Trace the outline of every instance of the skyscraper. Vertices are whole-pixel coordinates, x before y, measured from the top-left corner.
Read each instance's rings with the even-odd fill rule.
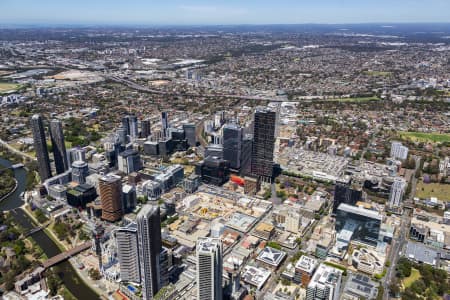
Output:
[[[186,140],[187,140],[189,147],[195,147],[196,145],[197,140],[196,139],[196,125],[194,124],[183,124],[183,128]]]
[[[228,160],[231,168],[236,170],[240,169],[242,140],[242,129],[238,125],[234,124],[228,124],[223,127],[223,159]]]
[[[146,119],[141,121],[141,138],[147,138],[151,133],[151,124],[150,119]]]
[[[168,117],[168,113],[166,112],[162,112],[161,115],[162,129],[162,133],[163,137],[167,137],[167,130],[169,127]]]
[[[109,174],[104,176],[99,179],[99,185],[100,195],[102,210],[102,219],[112,222],[119,220],[122,216],[123,213],[122,208],[122,201],[121,197],[122,193],[122,186],[121,179],[118,175]]]
[[[243,175],[251,175],[251,163],[252,155],[253,135],[251,134],[245,134],[242,141],[241,148],[241,164],[240,162],[241,167],[240,174]]]
[[[125,133],[125,135],[130,135],[130,131],[129,116],[124,116],[122,119],[122,128],[124,129]]]
[[[129,282],[140,283],[141,279],[140,270],[139,254],[138,249],[138,242],[137,227],[136,223],[131,223],[126,227],[120,228],[115,231],[118,258],[120,265],[120,277],[121,281]]]
[[[130,137],[134,140],[134,139],[138,138],[138,124],[137,117],[134,115],[132,115],[128,117],[129,119],[129,128],[130,132],[129,133]]]
[[[390,156],[395,159],[405,160],[407,158],[408,154],[408,147],[402,145],[402,143],[397,141],[392,141],[391,143],[391,147]]]
[[[65,144],[63,132],[62,125],[61,121],[57,120],[52,120],[50,123],[50,135],[52,144],[52,148],[54,157],[55,167],[57,174],[63,173],[69,169],[69,165],[68,163]]]
[[[342,271],[332,267],[324,264],[320,264],[317,270],[314,274],[313,277],[309,283],[307,288],[306,297],[307,300],[338,300],[340,295],[341,284],[342,276]]]
[[[32,132],[33,134],[34,146],[37,158],[39,175],[42,182],[51,177],[52,176],[51,172],[49,155],[47,149],[46,139],[45,134],[42,118],[38,114],[32,115],[31,122]]]
[[[198,238],[196,249],[197,263],[197,300],[221,300],[223,296],[222,293],[222,273],[223,269],[222,265],[223,255],[223,251],[222,240],[215,238]]]
[[[337,179],[334,192],[333,213],[336,213],[337,208],[341,203],[345,203],[351,205],[356,205],[357,201],[362,200],[362,185],[358,182],[353,182],[348,178],[342,178],[338,180]]]
[[[252,151],[251,169],[253,175],[267,180],[271,180],[273,175],[273,159],[275,139],[276,123],[277,116],[275,111],[266,108],[258,107],[254,114],[254,135]]]
[[[162,247],[160,220],[160,214],[159,207],[147,204],[142,207],[137,216],[138,244],[140,267],[142,290],[143,299],[146,300],[153,299],[153,296],[158,292],[161,287],[161,280],[160,276],[161,272],[160,259],[160,255]]]

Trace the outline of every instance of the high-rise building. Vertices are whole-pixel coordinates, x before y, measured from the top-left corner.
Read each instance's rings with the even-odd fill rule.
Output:
[[[185,136],[186,139],[189,146],[190,147],[195,147],[197,142],[196,137],[196,125],[194,124],[183,124],[183,128]]]
[[[226,124],[223,128],[223,159],[228,160],[230,165],[230,168],[238,170],[241,166],[241,159],[242,137],[242,129],[238,125],[234,124]]]
[[[126,145],[127,143],[127,135],[126,131],[127,129],[122,126],[123,127],[119,127],[116,131],[116,133],[119,143],[122,145]]]
[[[160,255],[162,247],[160,217],[159,207],[147,204],[142,207],[137,216],[138,240],[138,246],[141,278],[142,290],[142,295],[144,300],[153,299],[153,296],[160,290],[162,281],[160,275],[162,272],[160,264]]]
[[[408,154],[408,147],[402,145],[402,143],[397,141],[393,141],[391,144],[391,147],[390,156],[395,159],[405,160],[407,158]]]
[[[122,192],[122,184],[121,179],[118,175],[109,174],[104,176],[99,179],[99,185],[100,195],[102,210],[102,219],[112,222],[119,220],[122,216],[123,213],[122,208],[122,198],[121,200]]]
[[[125,212],[130,212],[135,208],[137,203],[136,190],[134,186],[127,184],[123,186],[122,191],[123,207]]]
[[[168,134],[167,129],[169,128],[168,113],[169,112],[162,112],[161,115],[162,129],[162,133],[163,137],[167,137]]]
[[[69,165],[68,163],[65,144],[63,132],[62,125],[61,121],[57,120],[52,120],[50,123],[50,135],[52,144],[52,148],[54,157],[55,167],[57,174],[63,173],[69,169]]]
[[[241,164],[240,174],[243,175],[251,175],[251,163],[252,155],[253,135],[251,134],[245,134],[243,138],[241,146],[242,147],[241,152],[241,161],[240,166]]]
[[[118,169],[123,172],[127,174],[138,171],[142,168],[142,164],[141,159],[139,154],[136,150],[130,149],[124,151],[119,154],[118,159]]]
[[[72,162],[72,180],[80,184],[82,184],[86,183],[86,177],[89,176],[89,168],[87,163],[83,161],[79,160]]]
[[[48,153],[45,132],[41,116],[36,114],[31,117],[31,124],[33,136],[34,144],[38,165],[38,169],[41,182],[43,182],[52,176],[51,172],[49,155]]]
[[[67,156],[69,165],[76,161],[86,161],[86,150],[83,148],[78,147],[74,147],[68,150],[67,151]]]
[[[340,296],[341,283],[342,277],[342,271],[332,267],[324,264],[320,264],[317,270],[308,285],[306,295],[306,300],[338,300]]]
[[[125,135],[129,136],[130,134],[130,127],[129,116],[124,116],[122,119],[122,128],[124,129],[125,133]]]
[[[203,182],[208,184],[221,185],[225,183],[229,178],[229,174],[228,161],[222,159],[217,157],[209,156],[205,158],[203,162],[199,163],[196,167],[196,174],[201,176]]]
[[[222,241],[217,238],[199,238],[196,245],[197,267],[197,300],[221,300],[223,296],[222,292],[223,250]]]
[[[362,200],[362,183],[355,181],[352,182],[350,178],[341,178],[336,181],[334,192],[333,213],[336,213],[337,208],[341,203],[345,203],[351,205],[356,205],[357,202]]]
[[[129,115],[129,126],[130,134],[129,132],[130,137],[134,140],[134,139],[138,138],[138,123],[137,118],[135,115],[131,115],[130,117]]]
[[[389,206],[392,207],[399,207],[404,196],[406,187],[406,182],[403,178],[399,177],[397,177],[396,179],[395,177],[393,184],[392,184],[390,193],[389,198]]]
[[[146,119],[141,121],[141,138],[148,138],[151,134],[151,123],[150,119]]]
[[[252,152],[251,169],[253,175],[266,180],[271,180],[273,175],[273,161],[276,127],[276,121],[277,119],[276,112],[267,108],[260,108],[262,107],[256,109],[254,116],[254,134]]]
[[[123,227],[116,230],[115,232],[117,248],[117,253],[120,266],[120,281],[139,283],[141,282],[140,267],[138,246],[137,223],[130,223],[127,227]]]
[[[318,260],[314,258],[304,255],[296,262],[295,266],[295,270],[294,281],[297,283],[301,283],[304,287],[308,286],[309,283],[318,265]]]

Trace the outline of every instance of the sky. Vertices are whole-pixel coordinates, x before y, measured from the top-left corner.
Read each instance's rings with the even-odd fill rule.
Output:
[[[78,24],[95,25],[220,25],[243,24],[288,24],[321,23],[333,24],[344,23],[404,23],[427,22],[450,22],[450,0],[208,0],[161,0],[157,1],[149,0],[0,0],[0,24],[56,24],[74,25]]]

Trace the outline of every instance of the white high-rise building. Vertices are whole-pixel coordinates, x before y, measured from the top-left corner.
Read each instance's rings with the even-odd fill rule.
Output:
[[[288,211],[286,218],[286,222],[285,229],[290,232],[297,233],[301,224],[301,216],[298,212],[294,211]]]
[[[389,206],[392,207],[399,207],[405,193],[406,186],[406,182],[403,178],[399,177],[395,178],[391,188],[389,200]]]
[[[222,240],[215,238],[198,238],[196,249],[197,263],[197,300],[222,300],[222,269],[223,251]]]
[[[121,281],[140,283],[141,278],[140,275],[140,268],[138,252],[138,246],[137,227],[136,223],[131,223],[129,226],[117,229],[115,232],[118,258],[120,266],[120,277]]]
[[[405,160],[407,158],[408,154],[408,147],[402,145],[402,143],[397,141],[393,141],[391,144],[391,149],[390,156],[395,159]]]
[[[324,264],[320,264],[308,285],[306,295],[306,300],[338,300],[340,295],[341,283],[342,275],[342,271],[332,267]]]

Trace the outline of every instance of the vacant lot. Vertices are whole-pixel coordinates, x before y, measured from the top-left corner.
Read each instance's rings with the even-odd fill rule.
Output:
[[[417,132],[400,132],[399,134],[401,138],[407,139],[411,140],[415,142],[428,142],[437,143],[450,142],[450,134],[429,133]]]
[[[12,83],[10,83],[0,82],[0,93],[3,93],[16,90],[20,87],[20,85]]]
[[[450,201],[450,185],[446,184],[432,183],[426,184],[422,182],[419,182],[416,187],[416,192],[415,196],[424,199],[432,197],[436,197],[440,200]]]

